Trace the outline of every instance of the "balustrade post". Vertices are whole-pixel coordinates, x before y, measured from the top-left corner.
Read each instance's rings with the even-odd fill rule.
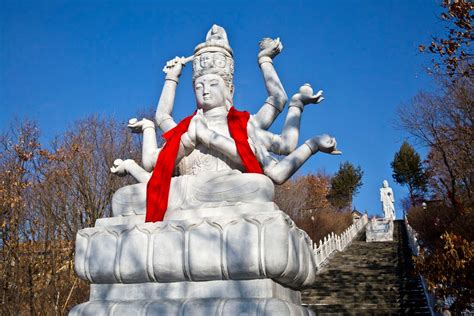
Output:
[[[328,256],[328,237],[327,235],[324,239],[323,245],[324,249],[324,258],[325,260]]]
[[[335,250],[335,236],[334,232],[332,232],[331,237],[331,252],[332,254]]]

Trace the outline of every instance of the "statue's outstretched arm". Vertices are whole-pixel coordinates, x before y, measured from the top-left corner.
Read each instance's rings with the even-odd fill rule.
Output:
[[[110,169],[112,173],[120,176],[131,175],[140,183],[147,183],[151,176],[152,172],[146,170],[137,164],[134,160],[130,159],[123,160],[121,159],[116,159]],[[191,151],[190,147],[184,145],[182,140],[177,155],[175,165],[179,164],[182,158],[188,155]],[[158,148],[152,153],[154,158],[153,167],[155,166],[158,156],[163,148]]]
[[[269,38],[265,38],[260,43],[260,51],[258,57],[258,62],[262,72],[267,92],[269,96],[264,104],[258,112],[251,118],[257,126],[263,129],[267,130],[282,110],[283,110],[288,98],[280,80],[273,65],[273,58],[281,52],[283,46],[278,38],[275,40]]]
[[[336,149],[336,142],[334,138],[327,135],[322,135],[311,138],[283,159],[279,161],[270,155],[263,146],[256,152],[258,160],[263,167],[264,173],[276,183],[280,184],[284,182],[296,172],[309,157],[319,151],[332,154],[340,154],[341,152]],[[201,112],[198,112],[190,123],[190,129],[197,131],[190,134],[196,134],[196,140],[202,143],[209,148],[214,149],[222,153],[237,163],[241,163],[234,140],[209,129]],[[249,135],[251,138],[256,137],[251,128]],[[260,142],[256,138],[255,142]]]
[[[134,160],[130,159],[123,160],[121,159],[116,159],[113,164],[113,165],[110,169],[112,173],[120,176],[124,176],[128,174],[132,175],[138,182],[143,183],[147,183],[151,176],[151,173],[145,170],[137,164]]]
[[[279,161],[275,159],[267,159],[263,161],[264,167],[263,165],[264,174],[271,178],[274,183],[281,184],[288,180],[304,163],[307,159],[319,151],[331,154],[341,154],[341,152],[336,149],[336,143],[335,138],[331,137],[328,135],[323,135],[314,137],[308,140],[286,157]]]
[[[111,169],[112,172],[120,175],[130,174],[136,178],[139,182],[145,182],[149,180],[144,181],[142,170],[147,174],[153,170],[157,161],[158,156],[162,148],[158,148],[157,143],[155,127],[153,122],[145,118],[139,121],[135,118],[129,120],[128,126],[132,131],[134,133],[143,133],[142,156],[142,162],[143,168],[139,166],[135,161],[129,159],[125,160],[117,159],[114,163],[114,165]],[[186,133],[182,136],[176,161],[176,165],[185,156],[189,155],[194,148],[194,144],[190,140],[189,135]]]
[[[171,116],[173,109],[175,97],[176,90],[183,67],[190,59],[181,57],[177,57],[167,62],[163,70],[166,74],[165,82],[162,91],[157,107],[155,119],[158,127],[164,132],[165,132],[176,126],[176,123]]]
[[[300,128],[301,116],[305,105],[310,104],[317,104],[324,100],[322,96],[322,90],[315,94],[313,94],[313,90],[309,84],[301,86],[298,93],[294,94],[291,99],[289,105],[288,113],[286,117],[282,133],[281,135],[271,133],[262,129],[256,128],[255,130],[260,140],[264,145],[267,150],[279,155],[287,155],[296,149],[298,141]]]

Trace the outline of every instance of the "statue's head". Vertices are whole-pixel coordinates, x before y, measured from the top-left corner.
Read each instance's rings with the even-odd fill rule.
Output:
[[[205,83],[209,82],[220,83],[214,86],[214,90],[219,89],[223,90],[222,93],[225,98],[223,105],[230,107],[232,103],[233,91],[234,91],[233,80],[234,65],[232,48],[230,48],[225,30],[221,26],[213,25],[207,34],[206,41],[196,46],[193,59],[193,84],[195,89],[198,106],[208,106],[205,104],[201,104],[202,94],[202,89],[199,93],[198,89],[202,88],[205,89]]]
[[[386,180],[383,181],[383,186],[384,188],[388,188],[388,181]]]
[[[231,96],[228,94],[230,93],[222,77],[216,74],[206,74],[199,77],[194,81],[194,87],[198,108],[202,109],[206,111],[219,107],[226,106],[230,104]]]

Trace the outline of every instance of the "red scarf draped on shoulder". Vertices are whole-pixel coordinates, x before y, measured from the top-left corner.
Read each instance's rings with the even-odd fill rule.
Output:
[[[155,222],[163,220],[168,204],[169,193],[172,175],[175,165],[176,158],[179,150],[181,136],[188,131],[191,120],[194,115],[185,118],[174,128],[163,134],[166,142],[159,155],[152,175],[147,185],[146,217],[145,222]],[[227,115],[229,133],[234,140],[239,155],[246,172],[264,174],[257,159],[252,151],[248,142],[247,124],[250,117],[249,113],[245,111],[238,111],[232,106]]]

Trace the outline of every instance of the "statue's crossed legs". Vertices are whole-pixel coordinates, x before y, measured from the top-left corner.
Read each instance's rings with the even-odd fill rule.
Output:
[[[168,207],[168,211],[179,209],[197,209],[207,207],[212,207],[242,203],[259,203],[272,202],[274,198],[274,186],[272,181],[266,176],[260,174],[250,173],[242,173],[237,170],[227,170],[223,171],[207,172],[198,176],[194,175],[186,175],[174,177],[171,180]],[[118,190],[114,195],[112,201],[113,216],[146,214],[146,192],[147,182],[126,186]]]

